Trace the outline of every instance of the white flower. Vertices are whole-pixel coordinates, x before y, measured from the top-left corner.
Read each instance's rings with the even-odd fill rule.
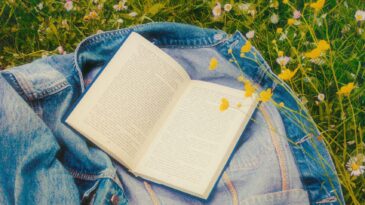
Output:
[[[365,19],[365,11],[363,10],[357,10],[355,14],[355,17],[356,21],[364,21]]]
[[[119,11],[129,8],[124,4],[128,1],[124,0],[121,0],[123,1],[119,1],[119,3],[114,5],[113,8],[114,10]]]
[[[350,145],[351,145],[355,144],[355,141],[353,140],[351,140],[346,143]]]
[[[284,67],[289,62],[290,58],[287,56],[280,56],[282,57],[278,57],[276,60],[276,61],[279,65]]]
[[[222,13],[222,11],[221,4],[217,2],[216,5],[212,10],[213,16],[215,17],[219,17]]]
[[[240,4],[239,4],[238,8],[242,11],[248,11],[248,10],[250,6],[250,4],[248,3],[242,3]]]
[[[41,10],[42,10],[44,5],[43,6],[43,2],[40,3],[36,6]]]
[[[255,33],[256,32],[252,30],[246,33],[246,37],[249,39],[252,39],[254,37]]]
[[[271,23],[276,24],[279,22],[279,16],[277,14],[273,14],[270,18]]]
[[[117,23],[123,23],[125,21],[122,19],[117,19]]]
[[[284,32],[282,33],[281,34],[279,38],[279,41],[283,41],[283,40],[287,39],[287,32],[286,30],[284,34]]]
[[[319,93],[317,97],[320,102],[324,101],[325,97],[326,96],[322,93]]]
[[[62,46],[58,46],[60,47],[57,47],[57,50],[59,54],[64,54],[65,52]]]
[[[138,15],[137,12],[133,12],[135,11],[131,12],[128,14],[128,15],[132,17],[136,17]]]
[[[347,163],[346,165],[347,169],[347,170],[351,172],[351,176],[358,176],[364,173],[365,169],[365,166],[362,166],[362,164],[361,160],[360,160],[356,157],[352,157]]]
[[[64,7],[67,11],[70,11],[73,7],[73,2],[70,0],[66,0],[66,4],[65,2]]]
[[[255,16],[257,12],[256,9],[251,9],[247,12],[253,17]]]
[[[297,10],[296,9],[293,13],[293,18],[295,19],[299,19],[301,16],[301,12]]]
[[[224,5],[224,9],[227,13],[228,12],[232,9],[232,5],[230,4],[226,4]]]

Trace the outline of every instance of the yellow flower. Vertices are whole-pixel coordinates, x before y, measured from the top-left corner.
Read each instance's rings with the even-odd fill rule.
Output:
[[[213,57],[214,58],[211,58],[209,66],[209,70],[215,70],[217,68],[218,64],[218,60],[217,59]]]
[[[294,76],[296,73],[297,69],[293,71],[292,71],[289,69],[284,69],[278,76],[280,79],[285,80],[291,80]]]
[[[278,105],[280,106],[278,107],[284,107],[285,106],[284,102],[280,102]]]
[[[282,0],[283,4],[288,4],[289,2],[289,0],[283,0],[283,2]]]
[[[248,97],[253,96],[251,95],[255,92],[256,88],[252,85],[250,81],[246,80],[244,83],[245,93],[245,97]]]
[[[260,93],[260,95],[259,100],[263,102],[268,102],[271,98],[273,94],[271,88],[269,88],[265,90]]]
[[[342,86],[338,92],[337,93],[338,95],[342,95],[349,96],[349,95],[351,92],[355,87],[354,83],[352,82],[350,83],[349,83],[346,85]]]
[[[294,24],[296,20],[292,18],[289,18],[287,24],[288,22],[289,27],[290,26]]]
[[[282,51],[278,51],[278,56],[280,57],[284,56],[284,52]]]
[[[242,82],[244,82],[244,77],[241,75],[237,77],[237,81]]]
[[[90,18],[93,19],[97,18],[98,16],[97,12],[93,11],[92,10],[89,14]]]
[[[276,32],[279,33],[279,34],[283,32],[283,30],[280,26],[279,28],[277,28]]]
[[[228,50],[228,54],[231,54],[232,53],[232,49],[230,47]]]
[[[317,11],[322,9],[325,3],[325,0],[317,0],[319,1],[310,4],[310,7],[316,10]]]
[[[320,57],[320,56],[322,52],[322,51],[321,49],[317,47],[318,48],[316,48],[309,52],[305,53],[305,57],[313,59]]]
[[[241,48],[241,53],[245,53],[250,51],[252,46],[250,41],[246,41],[245,46],[244,44]]]
[[[243,105],[239,102],[237,104],[238,109],[239,108]]]
[[[88,15],[84,16],[83,20],[84,19],[86,21],[93,19],[99,18],[98,17],[98,13],[95,11],[91,11]]]
[[[220,108],[219,106],[220,111],[226,111],[224,110],[228,109],[229,105],[229,101],[225,98],[222,98],[221,101]]]
[[[321,49],[322,51],[326,51],[326,50],[330,49],[330,44],[328,43],[324,40],[320,40],[317,44],[317,48]]]

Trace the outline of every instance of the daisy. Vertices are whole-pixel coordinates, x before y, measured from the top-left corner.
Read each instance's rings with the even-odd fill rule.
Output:
[[[289,62],[290,58],[291,57],[285,56],[280,56],[282,57],[278,57],[276,60],[276,61],[280,66],[285,67],[288,62]]]
[[[226,4],[224,5],[224,9],[227,13],[228,12],[232,9],[232,5],[230,4]]]
[[[365,11],[363,10],[357,10],[355,14],[355,17],[356,21],[364,21],[365,19]]]
[[[249,39],[252,39],[254,37],[255,33],[256,32],[252,30],[246,33],[246,37]]]
[[[324,101],[325,97],[325,95],[323,93],[319,93],[317,97],[319,101],[322,101],[320,102]]]
[[[238,8],[242,11],[248,11],[250,7],[250,3],[242,3],[240,4],[239,4]]]
[[[297,10],[296,9],[293,13],[293,18],[295,19],[299,19],[301,16],[301,12]]]
[[[279,16],[277,14],[273,14],[270,18],[271,23],[276,24],[279,22]]]
[[[119,1],[119,3],[113,6],[113,9],[117,11],[119,11],[129,8],[125,5],[126,1],[127,0],[122,0],[124,1]]]
[[[216,5],[212,10],[213,16],[216,17],[217,17],[221,16],[222,12],[221,4],[217,2]]]
[[[66,0],[66,4],[65,2],[64,7],[67,11],[69,11],[73,8],[73,4],[72,0]]]
[[[347,170],[351,172],[351,176],[358,176],[364,173],[365,169],[365,166],[362,166],[362,163],[360,159],[359,161],[357,157],[352,157],[346,164]]]

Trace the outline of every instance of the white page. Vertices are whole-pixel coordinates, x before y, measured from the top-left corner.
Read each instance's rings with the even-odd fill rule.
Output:
[[[177,103],[152,143],[137,166],[136,172],[142,176],[149,177],[153,180],[203,198],[212,188],[231,153],[256,105],[255,97],[247,98],[243,99],[243,91],[238,90],[214,84],[196,81],[192,81],[191,86],[186,90]],[[219,110],[220,101],[222,97],[227,98],[232,106],[223,112]],[[235,106],[239,101],[242,105],[239,109]]]
[[[66,120],[67,123],[96,144],[109,154],[119,161],[130,167],[135,163],[143,148],[148,142],[150,133],[158,121],[164,111],[180,91],[190,79],[188,75],[181,66],[169,56],[142,37],[136,33],[132,33],[115,55]]]

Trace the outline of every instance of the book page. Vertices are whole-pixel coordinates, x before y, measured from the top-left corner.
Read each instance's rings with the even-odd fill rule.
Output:
[[[117,52],[89,89],[69,116],[65,122],[89,139],[113,157],[129,168],[136,162],[140,153],[148,143],[151,132],[164,111],[178,94],[182,90],[190,80],[188,75],[182,67],[170,57],[138,34],[132,33]]]
[[[199,81],[191,81],[191,84],[181,97],[170,114],[162,128],[157,134],[157,136],[136,168],[136,173],[155,181],[175,188],[202,198],[206,198],[212,188],[230,155],[255,107],[257,103],[255,97],[247,98],[243,98],[244,92],[240,90],[234,89],[216,84]],[[223,111],[219,110],[220,102],[222,97],[228,99],[231,105],[227,110]],[[243,105],[239,108],[236,106],[239,101]]]

